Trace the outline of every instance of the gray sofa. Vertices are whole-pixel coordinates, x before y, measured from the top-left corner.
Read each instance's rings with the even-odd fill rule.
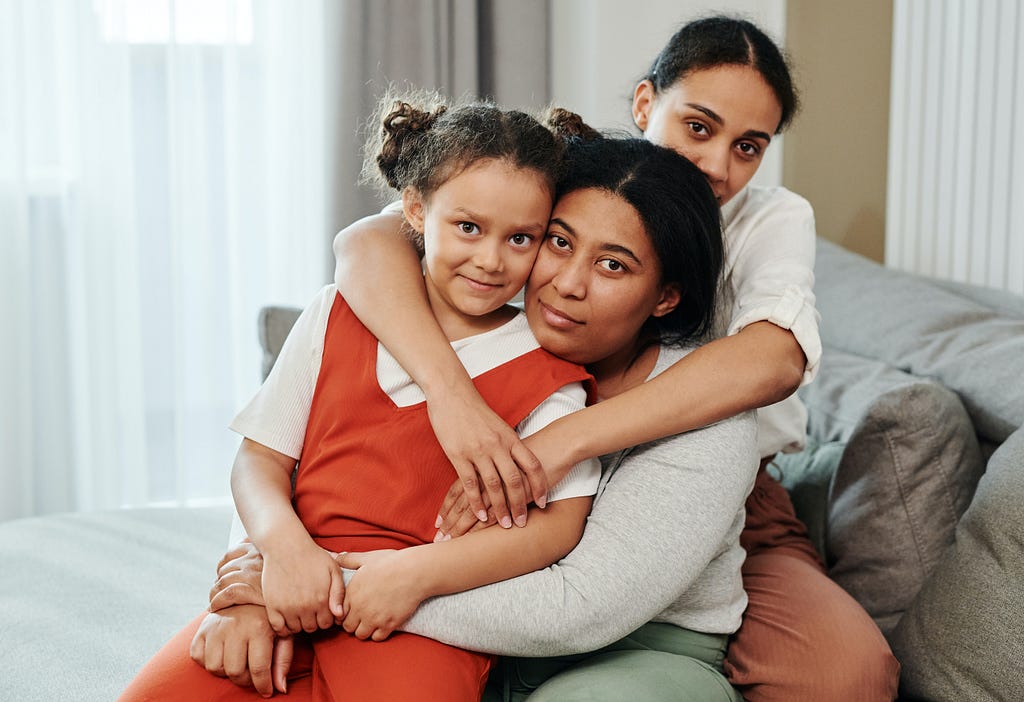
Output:
[[[800,391],[809,408],[811,444],[805,452],[780,458],[777,468],[836,580],[861,601],[886,633],[903,665],[902,694],[908,700],[1024,700],[1024,373],[1024,299],[992,291],[937,282],[885,269],[821,240],[816,273],[825,354],[819,379]],[[215,564],[227,543],[229,507],[62,515],[0,523],[0,657],[6,668],[0,679],[0,700],[111,700],[163,642],[204,608]],[[260,336],[268,368],[297,313],[292,309],[270,308],[260,318]]]

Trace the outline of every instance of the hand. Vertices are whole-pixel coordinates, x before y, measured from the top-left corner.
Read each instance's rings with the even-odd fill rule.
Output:
[[[347,613],[342,622],[343,628],[358,638],[382,641],[409,618],[425,597],[417,585],[418,579],[407,568],[408,563],[402,551],[380,550],[363,553],[341,553],[336,560],[341,567],[358,570],[349,583],[345,596],[345,608]]]
[[[262,697],[271,697],[274,691],[287,692],[287,676],[293,656],[293,642],[290,637],[276,640],[269,623],[265,608],[253,605],[244,605],[229,608],[206,616],[194,637],[190,647],[190,657],[212,674],[227,678],[240,687],[254,687]]]
[[[344,585],[341,572],[334,561],[332,554],[322,549],[310,539],[291,548],[280,549],[281,556],[264,554],[264,567],[261,581],[264,599],[267,603],[267,615],[271,626],[278,635],[284,636],[302,631],[311,632],[332,627],[335,623],[335,617],[343,614]]]
[[[469,394],[447,393],[442,401],[434,402],[428,397],[428,414],[437,439],[456,471],[472,512],[482,522],[487,520],[487,508],[481,494],[482,484],[496,519],[504,528],[526,525],[528,491],[539,507],[546,505],[548,483],[540,464],[511,428],[474,391]]]
[[[525,445],[540,462],[550,484],[556,484],[569,473],[575,463],[565,449],[565,437],[558,434],[559,422],[556,421],[522,440]],[[488,520],[480,521],[473,511],[463,489],[460,480],[450,488],[443,502],[435,525],[438,529],[434,541],[438,541],[451,537],[457,537],[493,523],[493,515],[489,515]],[[525,501],[530,502],[532,493],[527,492]]]
[[[461,536],[467,533],[494,525],[497,521],[492,512],[488,511],[487,521],[480,521],[470,507],[469,502],[460,480],[456,480],[449,489],[442,504],[436,524],[438,528],[434,538],[434,542],[442,541]]]
[[[262,590],[263,557],[255,545],[247,541],[243,541],[227,552],[218,565],[218,577],[210,591],[210,611],[214,612],[231,606],[244,604],[265,605]]]

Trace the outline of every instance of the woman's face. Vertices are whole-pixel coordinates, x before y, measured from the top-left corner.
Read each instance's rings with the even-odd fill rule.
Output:
[[[599,362],[614,363],[619,357],[632,359],[641,327],[650,316],[661,316],[671,311],[679,301],[678,286],[661,284],[661,266],[641,220],[634,208],[619,196],[600,189],[583,189],[566,194],[556,203],[544,242],[527,285],[525,307],[531,328],[541,345],[550,352],[577,363],[590,364],[595,375],[600,375]]]
[[[661,93],[656,94],[650,81],[642,81],[634,92],[633,111],[634,121],[648,139],[657,144],[674,149],[698,166],[708,179],[720,205],[724,205],[750,181],[760,165],[764,154],[781,119],[782,108],[772,89],[757,70],[748,66],[727,64],[689,73]]]

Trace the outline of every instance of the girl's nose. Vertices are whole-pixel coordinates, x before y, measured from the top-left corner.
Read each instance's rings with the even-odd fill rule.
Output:
[[[483,271],[492,272],[499,272],[503,269],[502,248],[502,242],[498,241],[487,241],[480,242],[476,249],[473,259],[474,264]]]

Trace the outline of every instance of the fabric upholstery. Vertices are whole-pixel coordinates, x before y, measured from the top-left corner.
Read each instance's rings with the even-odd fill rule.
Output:
[[[171,636],[205,608],[217,561],[225,551],[231,509],[226,506],[188,509],[145,509],[58,515],[0,523],[0,660],[4,660],[0,698],[20,702],[49,702],[115,699],[135,673]]]
[[[812,439],[844,445],[827,487],[828,505],[824,528],[824,554],[830,575],[865,607],[885,634],[890,632],[934,568],[944,550],[952,543],[955,526],[969,503],[985,464],[969,417],[955,393],[930,380],[917,378],[876,360],[862,358],[827,347],[818,380],[801,391],[811,419],[809,430]],[[807,489],[794,475],[786,485],[795,495]],[[819,490],[823,477],[820,473],[813,478]],[[812,534],[822,526],[807,524]]]
[[[991,458],[973,500],[956,531],[956,543],[944,555],[937,569],[941,576],[930,579],[899,624],[890,642],[903,667],[901,690],[911,698],[933,700],[1024,700],[1024,556],[1024,523],[1021,500],[1024,495],[1024,427],[1011,436]]]
[[[932,378],[959,394],[980,435],[991,441],[1001,442],[1024,423],[1024,317],[1009,317],[999,313],[1003,308],[1019,309],[1019,297],[987,291],[968,298],[962,291],[931,285],[926,279],[887,269],[819,238],[816,264],[818,307],[822,314],[821,332],[824,342],[856,355],[873,358],[917,376]],[[1001,300],[997,308],[983,304],[982,300]]]

